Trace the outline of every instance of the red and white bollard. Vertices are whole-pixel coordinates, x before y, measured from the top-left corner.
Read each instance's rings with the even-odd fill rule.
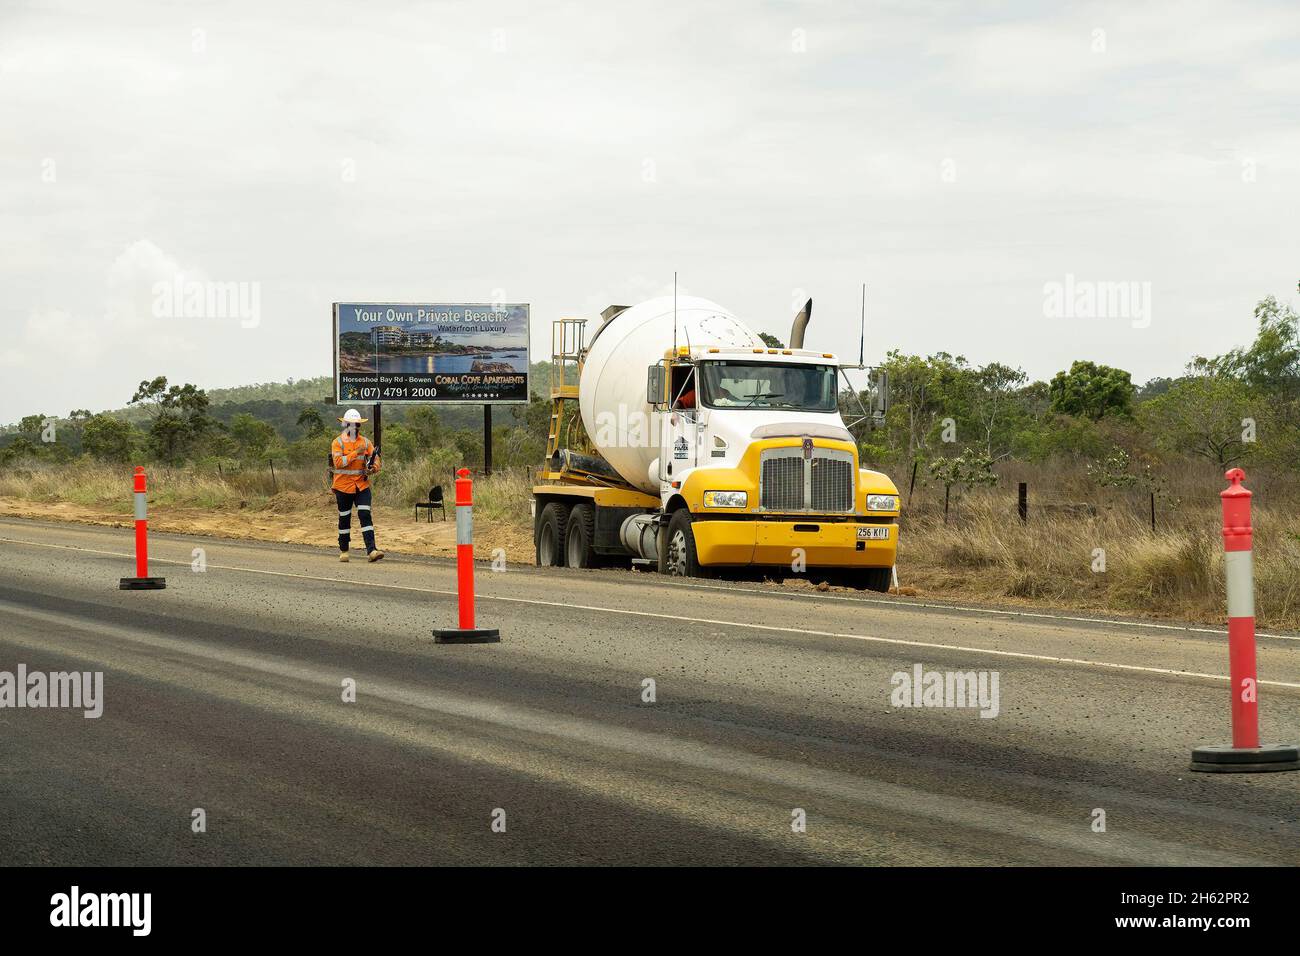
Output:
[[[147,520],[147,498],[146,475],[143,467],[135,467],[133,488],[134,500],[136,559],[136,576],[120,578],[119,588],[125,590],[148,590],[165,588],[165,578],[148,576]]]
[[[1233,468],[1224,475],[1232,484],[1220,494],[1222,501],[1228,619],[1232,744],[1198,747],[1193,752],[1191,770],[1212,772],[1262,772],[1300,769],[1300,747],[1289,745],[1260,746],[1259,738],[1251,515],[1251,492],[1241,485],[1246,473],[1241,468]]]
[[[459,618],[459,627],[454,629],[437,629],[433,631],[435,643],[488,643],[501,641],[498,629],[475,629],[474,587],[474,573],[472,539],[472,483],[469,470],[462,468],[457,473],[455,492]]]

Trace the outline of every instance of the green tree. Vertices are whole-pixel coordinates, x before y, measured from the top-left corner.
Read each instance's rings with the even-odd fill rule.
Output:
[[[1049,383],[1052,411],[1082,417],[1097,421],[1109,414],[1127,415],[1131,413],[1134,390],[1129,372],[1088,361],[1075,361],[1068,372],[1058,372]]]
[[[991,458],[1005,450],[1011,442],[1005,428],[1011,417],[1017,393],[1028,382],[1028,375],[1022,370],[994,362],[982,367],[974,376],[978,388],[974,389],[973,414],[983,430],[986,455]]]
[[[34,443],[40,443],[42,439],[42,434],[45,428],[45,422],[50,419],[43,412],[31,415],[25,416],[20,420],[18,428],[19,434],[24,436]]]
[[[466,429],[455,433],[453,437],[453,443],[459,452],[464,466],[481,466],[484,461],[484,449],[482,436],[478,433]]]
[[[758,332],[760,339],[770,348],[784,349],[785,345],[775,336],[765,332]]]
[[[1136,484],[1140,476],[1130,470],[1132,463],[1131,457],[1125,449],[1116,447],[1109,456],[1089,463],[1087,467],[1088,475],[1101,487],[1129,488]]]
[[[309,406],[302,409],[297,419],[296,423],[307,436],[318,436],[325,433],[326,426],[319,409]]]
[[[0,449],[0,462],[7,464],[17,461],[39,457],[41,452],[40,446],[25,435],[20,434]]]
[[[993,462],[989,456],[966,449],[960,456],[937,458],[927,463],[927,470],[932,478],[943,484],[945,490],[944,513],[945,525],[948,521],[950,496],[953,489],[970,488],[983,485],[991,485],[997,482],[997,476],[993,469]]]
[[[386,426],[383,430],[383,445],[382,450],[384,457],[392,461],[406,463],[416,460],[418,452],[417,436],[412,430],[400,423],[396,423]]]
[[[234,416],[230,426],[230,434],[238,446],[240,455],[247,459],[256,459],[264,457],[270,444],[276,437],[275,429],[271,425],[245,413]]]
[[[405,424],[416,435],[417,447],[421,450],[427,451],[443,444],[443,427],[437,411],[431,406],[421,405],[411,408],[407,414]]]
[[[1232,350],[1214,359],[1198,358],[1193,361],[1193,370],[1238,379],[1257,389],[1280,393],[1289,398],[1295,398],[1300,386],[1300,316],[1289,305],[1283,306],[1271,295],[1256,304],[1254,313],[1258,326],[1257,337],[1249,348]]]
[[[1206,458],[1222,469],[1242,459],[1247,449],[1248,419],[1253,419],[1252,410],[1258,410],[1258,401],[1245,383],[1237,379],[1212,375],[1195,375],[1178,381],[1164,393],[1140,405],[1140,420],[1159,447]]]
[[[883,366],[888,373],[892,400],[881,435],[870,442],[871,447],[880,451],[872,456],[880,460],[911,461],[925,458],[936,445],[946,444],[945,419],[952,419],[954,429],[959,436],[974,432],[978,426],[972,414],[972,396],[977,387],[974,372],[963,357],[941,352],[927,358],[890,351]]]
[[[191,384],[169,387],[165,375],[152,380],[142,381],[128,404],[145,408],[153,419],[148,433],[154,453],[167,463],[176,463],[184,459],[196,443],[215,426],[208,413],[209,399],[204,391]]]
[[[129,423],[105,414],[100,414],[89,419],[82,428],[82,448],[88,454],[102,461],[117,463],[128,463],[132,458],[136,449],[136,431]]]

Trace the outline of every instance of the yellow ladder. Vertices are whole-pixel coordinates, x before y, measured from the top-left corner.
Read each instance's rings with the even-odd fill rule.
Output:
[[[579,392],[578,384],[584,355],[585,319],[575,318],[562,318],[552,322],[552,339],[550,385],[551,410],[546,457],[549,462],[559,450],[565,425],[564,402],[577,401]]]

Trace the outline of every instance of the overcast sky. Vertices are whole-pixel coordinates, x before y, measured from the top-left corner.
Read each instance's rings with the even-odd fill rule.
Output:
[[[868,362],[892,348],[1014,364],[1042,379],[1082,357],[1128,368],[1136,381],[1179,372],[1188,358],[1250,341],[1253,304],[1268,293],[1294,303],[1300,271],[1300,3],[951,3],[461,2],[33,3],[0,0],[0,420],[123,405],[140,379],[160,374],[209,388],[329,373],[331,301],[530,302],[534,360],[549,351],[549,321],[669,291],[675,269],[683,291],[715,299],[759,329],[786,337],[797,300],[811,294],[816,304],[807,343],[856,357],[861,282],[868,282]],[[1150,316],[1052,316],[1044,287],[1073,281],[1150,283]],[[187,280],[244,283],[258,316],[158,316],[156,284]]]

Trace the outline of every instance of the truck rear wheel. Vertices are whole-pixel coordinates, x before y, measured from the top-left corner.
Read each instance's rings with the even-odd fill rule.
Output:
[[[595,509],[589,504],[581,503],[573,506],[568,519],[565,542],[566,565],[571,568],[592,568],[598,566],[599,558],[594,549],[595,527]]]
[[[569,515],[568,506],[559,502],[551,502],[545,505],[539,517],[535,542],[537,567],[564,566],[566,532]]]
[[[660,572],[671,576],[692,577],[706,577],[706,570],[699,564],[692,527],[692,519],[688,509],[682,508],[672,514],[665,536],[661,540],[659,551],[660,561]]]

